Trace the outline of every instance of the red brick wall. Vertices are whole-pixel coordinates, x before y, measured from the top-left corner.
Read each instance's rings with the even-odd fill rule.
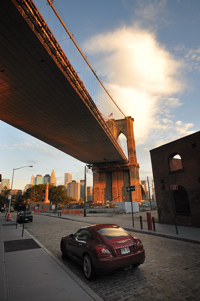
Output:
[[[170,185],[178,185],[184,187],[187,193],[191,213],[187,215],[177,215],[177,223],[180,225],[200,227],[200,131],[193,134],[154,149],[150,151],[155,186],[155,190],[157,205],[160,214],[160,222],[165,223],[174,224],[174,218],[171,194]],[[170,169],[170,158],[174,157],[178,153],[181,158],[182,168],[174,171]]]

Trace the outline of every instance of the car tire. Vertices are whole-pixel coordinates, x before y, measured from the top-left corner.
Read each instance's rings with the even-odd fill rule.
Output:
[[[64,244],[63,242],[61,246],[62,258],[63,260],[67,259],[67,254],[66,250],[64,246]]]
[[[90,254],[85,254],[83,260],[83,271],[85,276],[87,280],[89,280],[93,279],[95,275],[91,259],[89,255]]]

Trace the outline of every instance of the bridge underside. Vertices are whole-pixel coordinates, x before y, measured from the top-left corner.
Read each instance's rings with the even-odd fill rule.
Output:
[[[98,109],[92,110],[77,89],[69,80],[63,71],[60,64],[52,54],[33,26],[31,28],[16,8],[14,4],[15,0],[1,0],[0,7],[0,116],[1,120],[19,129],[76,158],[81,161],[86,163],[93,164],[103,162],[119,162],[126,161],[126,157],[109,132],[106,128],[106,124],[100,115]]]

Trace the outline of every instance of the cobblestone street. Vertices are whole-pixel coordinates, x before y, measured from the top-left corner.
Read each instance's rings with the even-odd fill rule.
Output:
[[[176,240],[170,239],[144,234],[137,233],[136,235],[142,240],[146,253],[146,260],[144,264],[137,268],[126,271],[124,270],[118,270],[109,275],[100,277],[90,282],[85,279],[81,267],[68,260],[64,262],[67,267],[94,291],[98,295],[105,301],[125,301],[132,300],[149,301],[160,300],[185,301],[200,300],[200,245]],[[47,248],[57,259],[62,260],[61,253],[59,248],[62,235],[74,233],[81,227],[87,223],[73,221],[45,216],[38,215],[34,215],[33,223],[25,224],[25,229]]]

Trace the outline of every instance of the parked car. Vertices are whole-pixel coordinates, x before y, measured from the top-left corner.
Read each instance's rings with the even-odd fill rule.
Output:
[[[33,216],[31,212],[29,211],[20,211],[19,213],[18,211],[17,217],[17,221],[18,223],[25,222],[30,222],[28,221],[32,222],[33,220]]]
[[[97,274],[107,274],[117,269],[123,268],[127,269],[144,263],[145,257],[145,252],[141,240],[131,235],[121,227],[115,224],[99,224],[83,227],[74,234],[71,234],[67,236],[63,236],[61,240],[60,247],[62,254],[62,258],[66,260],[67,256],[83,266],[84,275],[89,280],[93,278]]]

